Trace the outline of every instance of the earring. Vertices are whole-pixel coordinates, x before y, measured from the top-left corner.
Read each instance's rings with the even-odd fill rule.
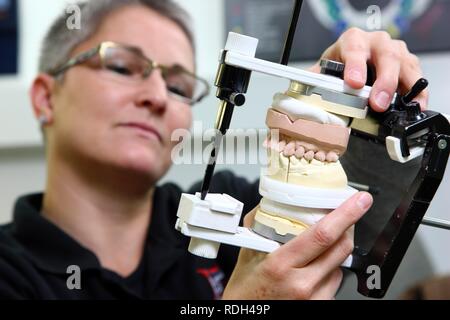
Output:
[[[40,125],[43,126],[47,125],[49,121],[47,117],[48,116],[42,115],[40,115],[38,120],[39,120]]]

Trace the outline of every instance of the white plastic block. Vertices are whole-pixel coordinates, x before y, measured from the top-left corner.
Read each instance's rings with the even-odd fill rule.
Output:
[[[209,259],[216,259],[217,257],[220,246],[220,243],[202,239],[192,237],[189,246],[188,251],[193,254],[197,256]]]
[[[401,140],[398,138],[390,136],[389,135],[386,139],[386,147],[389,155],[391,159],[400,163],[405,163],[417,158],[423,155],[426,148],[422,147],[416,147],[410,148],[410,156],[406,157],[403,156],[401,150]]]
[[[210,209],[214,211],[232,214],[232,215],[241,214],[243,209],[243,204],[239,201],[226,194],[207,194],[205,201],[209,203]],[[196,197],[200,199],[201,195],[200,193],[196,193]]]
[[[282,182],[268,177],[263,169],[261,174],[259,191],[262,196],[273,201],[288,205],[301,207],[327,209],[336,209],[348,199],[358,192],[357,190],[348,186],[342,189],[334,189],[312,188]]]
[[[258,44],[258,39],[233,32],[229,32],[227,40],[225,47],[225,50],[235,52],[245,56],[255,57],[256,52]]]
[[[190,225],[224,232],[235,233],[239,224],[243,208],[243,204],[239,201],[227,195],[221,194],[208,194],[205,200],[201,200],[200,195],[183,194],[181,198],[177,214],[180,219]]]

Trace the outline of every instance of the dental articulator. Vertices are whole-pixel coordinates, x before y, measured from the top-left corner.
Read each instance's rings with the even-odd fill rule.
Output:
[[[205,175],[201,192],[195,195],[183,194],[178,208],[176,229],[191,239],[189,250],[193,254],[212,259],[216,258],[221,243],[270,253],[302,232],[338,207],[360,189],[358,185],[349,182],[339,159],[346,152],[351,134],[372,143],[383,143],[392,161],[403,163],[422,157],[420,170],[371,248],[366,250],[355,245],[354,251],[341,266],[357,274],[358,282],[358,292],[368,297],[383,298],[420,224],[450,229],[450,222],[424,216],[444,176],[450,150],[450,124],[446,116],[432,111],[422,111],[419,103],[414,100],[428,85],[427,80],[421,78],[405,96],[396,95],[388,111],[379,114],[369,111],[368,102],[372,87],[367,85],[359,90],[352,89],[343,82],[344,64],[328,60],[321,60],[321,73],[317,74],[287,66],[294,37],[303,2],[297,0],[280,64],[255,58],[258,39],[230,32],[225,46],[220,55],[220,62],[215,83],[220,104],[216,125],[218,132]],[[251,228],[240,227],[243,204],[229,195],[208,193],[221,140],[229,128],[235,106],[243,106],[247,100],[245,96],[253,72],[290,80],[290,85],[286,92],[275,94],[273,102],[267,112],[266,125],[271,131],[264,145],[267,149],[269,162],[267,168],[262,169],[259,191],[262,199]],[[379,266],[381,287],[369,288],[366,283],[371,274],[367,272],[368,266]]]

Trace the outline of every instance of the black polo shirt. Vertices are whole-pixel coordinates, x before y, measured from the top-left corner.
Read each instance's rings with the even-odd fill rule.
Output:
[[[102,267],[94,253],[82,246],[40,214],[43,196],[41,193],[20,198],[15,205],[13,223],[0,227],[0,299],[211,299],[220,298],[224,286],[232,271],[237,258],[238,248],[222,245],[217,260],[212,260],[200,258],[191,254],[187,250],[189,239],[174,230],[178,205],[182,190],[174,184],[166,184],[156,188],[154,195],[154,207],[143,257],[136,271],[126,278]],[[215,174],[210,192],[229,194],[244,203],[244,213],[249,211],[259,203],[258,182],[250,183],[227,172]],[[73,276],[78,276],[71,266],[79,266],[81,290],[73,287]],[[200,184],[196,184],[189,192],[199,191]]]

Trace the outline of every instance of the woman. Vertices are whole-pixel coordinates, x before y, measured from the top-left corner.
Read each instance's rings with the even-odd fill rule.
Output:
[[[205,94],[203,81],[193,75],[195,69],[193,41],[182,10],[168,0],[97,0],[81,5],[82,27],[80,31],[66,29],[64,16],[59,17],[50,30],[44,42],[39,74],[34,81],[30,93],[34,111],[42,125],[45,136],[48,165],[47,183],[44,193],[22,197],[16,204],[13,223],[2,227],[0,233],[0,298],[85,299],[128,298],[267,298],[326,299],[334,297],[342,278],[339,266],[352,251],[353,243],[344,233],[370,208],[373,199],[366,193],[357,194],[315,226],[270,255],[243,249],[236,265],[237,250],[225,246],[216,262],[191,256],[187,251],[187,239],[174,230],[175,216],[181,191],[176,185],[155,186],[171,165],[170,156],[174,143],[169,140],[174,129],[191,127],[191,106]],[[371,106],[378,111],[386,109],[399,83],[403,89],[411,86],[421,73],[417,58],[410,54],[404,44],[393,40],[385,33],[367,33],[352,28],[324,53],[325,57],[341,60],[347,64],[345,80],[352,87],[361,88],[366,80],[366,61],[371,60],[377,68],[378,76],[371,99]],[[211,191],[228,193],[244,202],[247,213],[260,201],[256,186],[227,173],[216,174]],[[249,214],[246,223],[252,220]],[[420,98],[426,100],[426,93]]]

